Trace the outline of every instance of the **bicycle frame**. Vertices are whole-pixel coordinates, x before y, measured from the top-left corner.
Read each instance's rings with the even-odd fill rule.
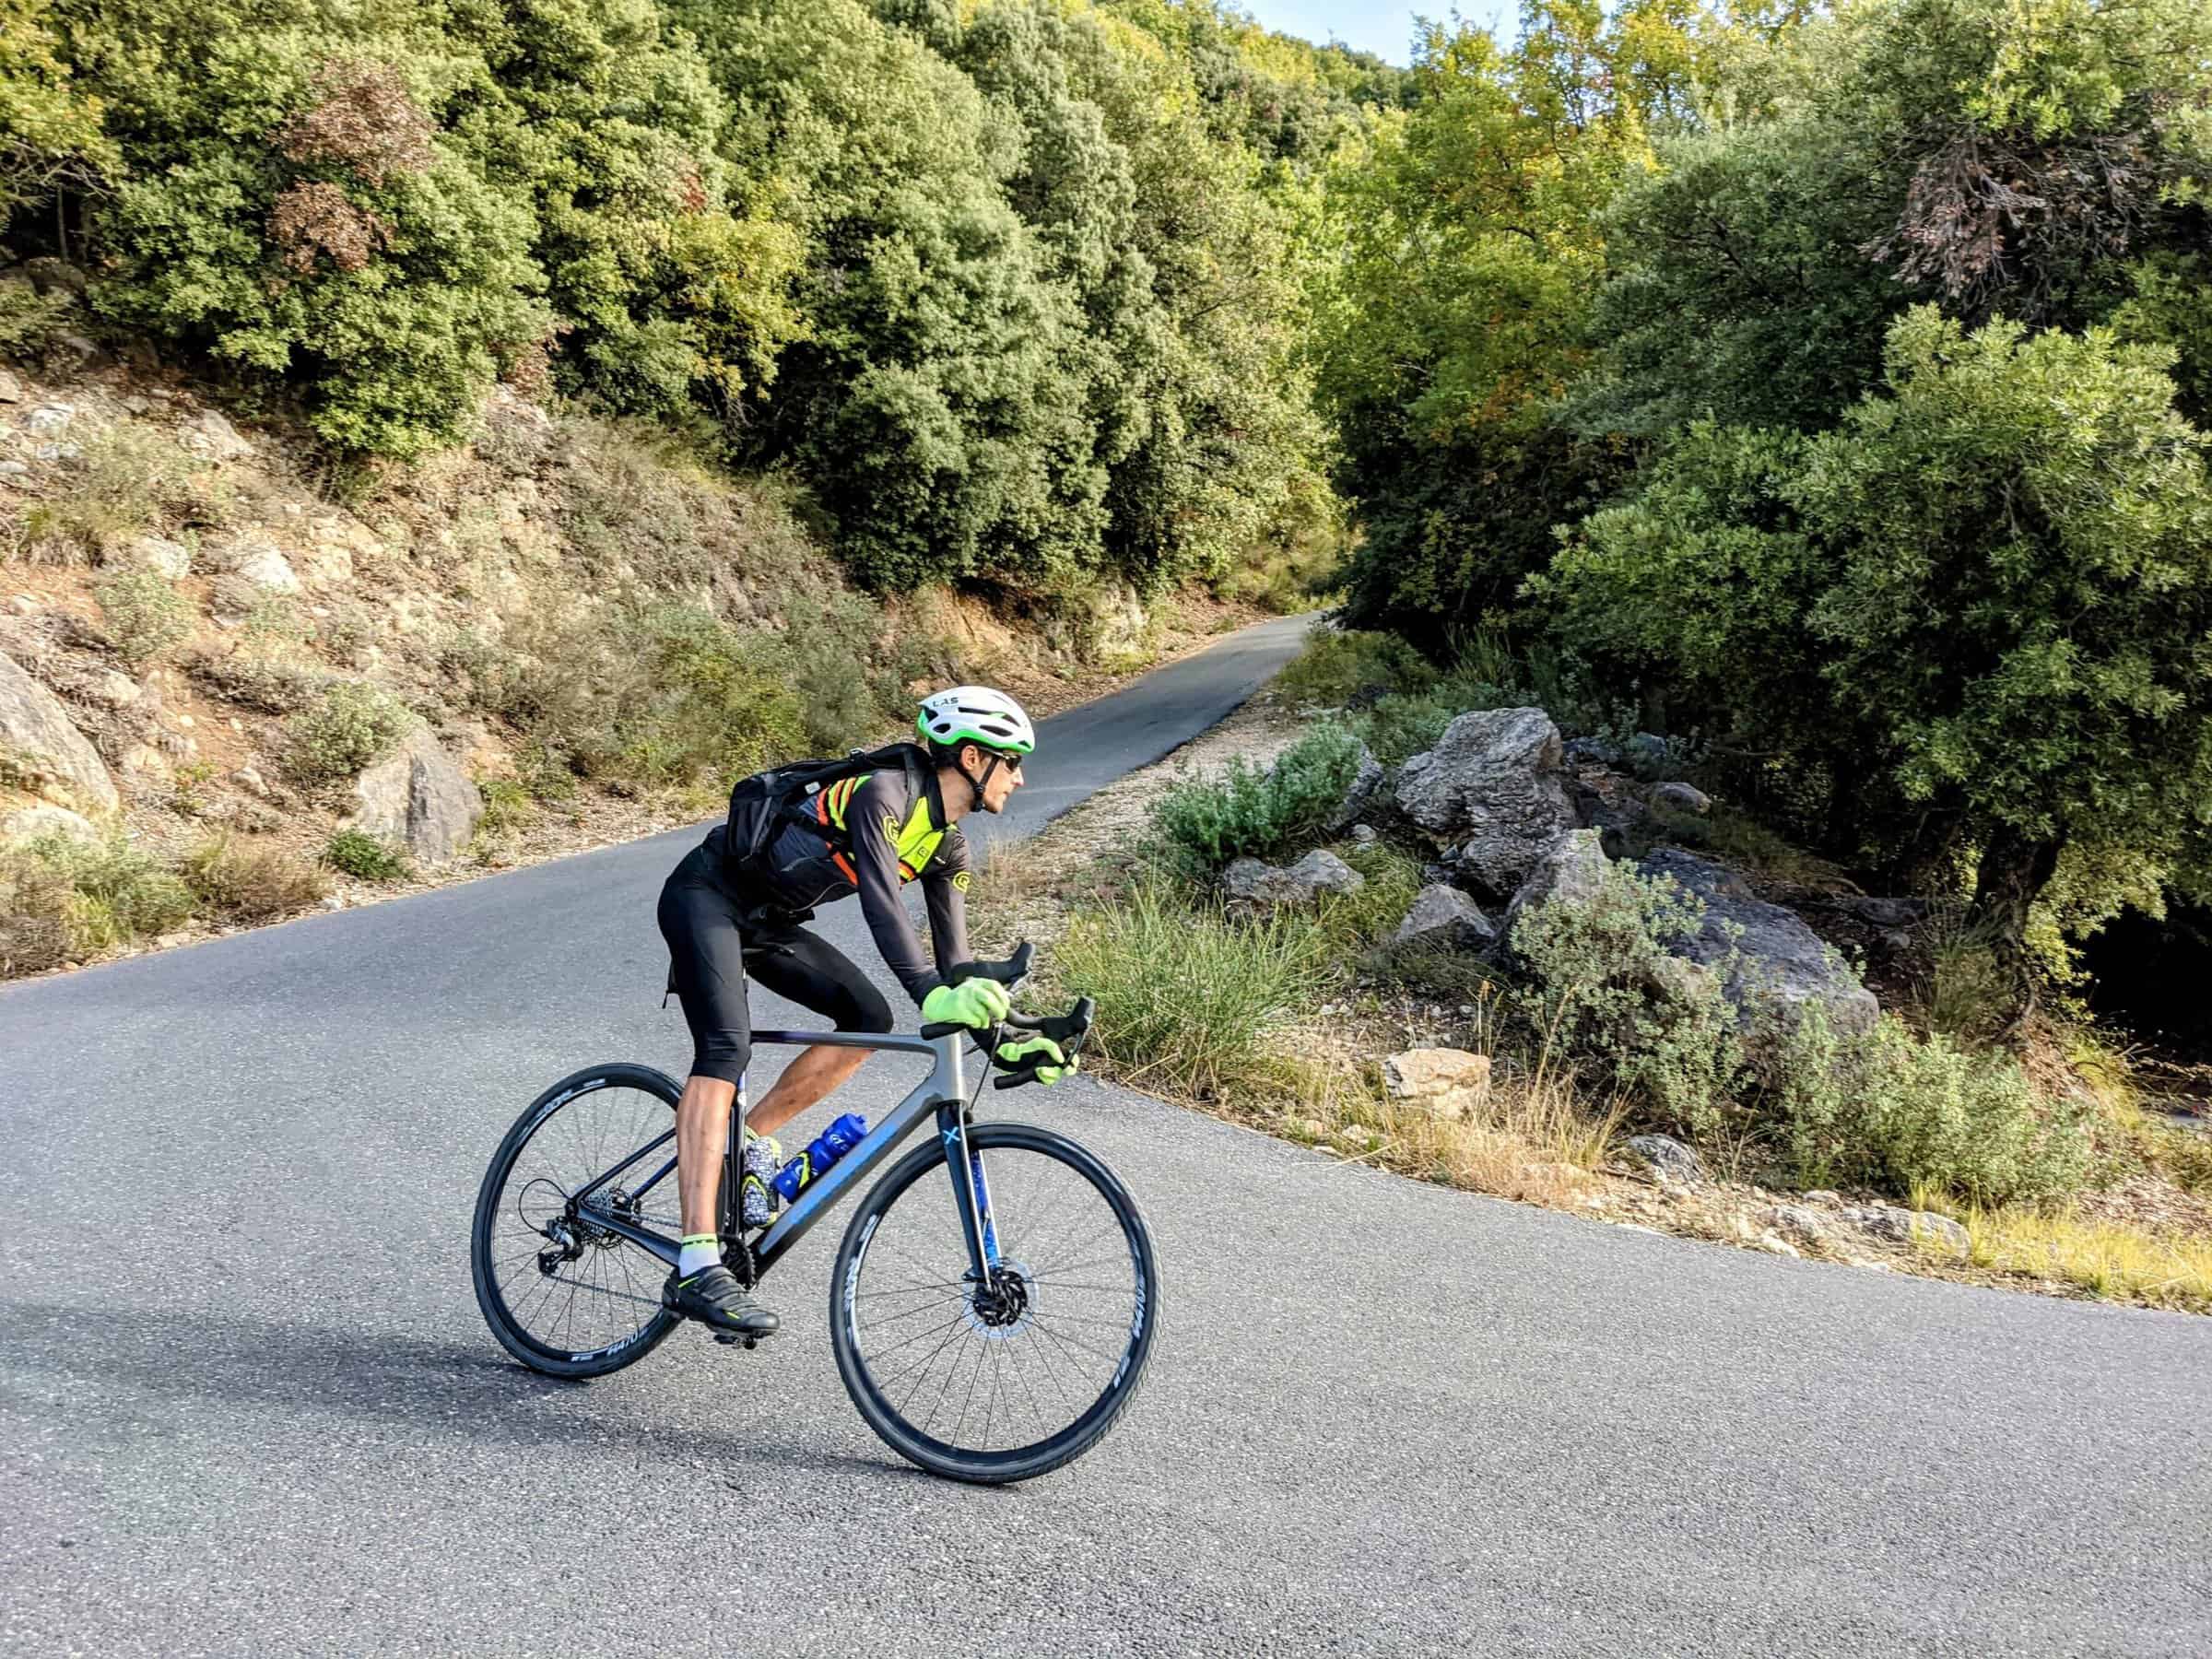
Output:
[[[750,1243],[751,1283],[755,1283],[843,1196],[934,1117],[946,1147],[971,1266],[978,1283],[986,1283],[998,1256],[980,1156],[966,1151],[966,1030],[936,1038],[841,1032],[763,1031],[753,1034],[753,1044],[824,1045],[934,1056],[934,1069],[851,1152],[803,1189],[783,1213]],[[571,1196],[570,1206],[585,1210],[590,1225],[616,1234],[675,1266],[681,1243],[590,1200],[598,1191],[675,1138],[674,1128],[625,1157]],[[742,1132],[747,1104],[746,1090],[740,1085],[731,1114],[721,1233],[725,1250],[739,1240],[735,1219],[740,1192]],[[672,1152],[644,1182],[626,1195],[633,1203],[676,1173],[677,1161]],[[742,1251],[734,1265],[744,1277]]]

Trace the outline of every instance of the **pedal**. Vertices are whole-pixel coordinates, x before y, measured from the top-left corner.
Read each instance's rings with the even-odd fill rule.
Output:
[[[722,1346],[736,1346],[741,1344],[746,1350],[753,1350],[757,1346],[759,1338],[743,1336],[734,1334],[714,1334],[713,1340]]]

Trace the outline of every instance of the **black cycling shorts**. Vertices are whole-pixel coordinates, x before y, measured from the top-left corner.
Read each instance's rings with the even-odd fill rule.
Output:
[[[739,1083],[749,1058],[751,1030],[746,982],[748,974],[771,991],[832,1020],[840,1031],[890,1032],[892,1014],[883,994],[849,959],[827,942],[795,924],[761,921],[741,925],[745,907],[719,883],[719,854],[703,846],[686,857],[665,883],[657,909],[658,924],[670,948],[673,983],[695,1043],[691,1075]]]

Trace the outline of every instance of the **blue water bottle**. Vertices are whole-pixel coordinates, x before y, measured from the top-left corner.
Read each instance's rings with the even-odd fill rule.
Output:
[[[804,1188],[824,1173],[865,1138],[867,1131],[864,1117],[849,1112],[838,1118],[802,1151],[789,1160],[772,1178],[771,1183],[786,1203],[794,1201]]]

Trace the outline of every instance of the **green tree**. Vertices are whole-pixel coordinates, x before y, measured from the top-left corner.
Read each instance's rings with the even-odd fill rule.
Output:
[[[1974,910],[1996,943],[2023,1013],[2035,995],[2027,943],[2030,912],[2068,848],[2162,866],[2188,856],[2212,818],[2212,493],[2206,438],[2174,410],[2171,349],[1998,321],[1971,333],[1924,305],[1891,326],[1884,391],[1854,405],[1834,430],[1804,440],[1701,429],[1632,503],[1594,516],[1562,554],[1545,586],[1570,634],[1665,665],[1748,732],[1792,751],[1822,724],[1858,752],[1854,773],[1977,855]]]

